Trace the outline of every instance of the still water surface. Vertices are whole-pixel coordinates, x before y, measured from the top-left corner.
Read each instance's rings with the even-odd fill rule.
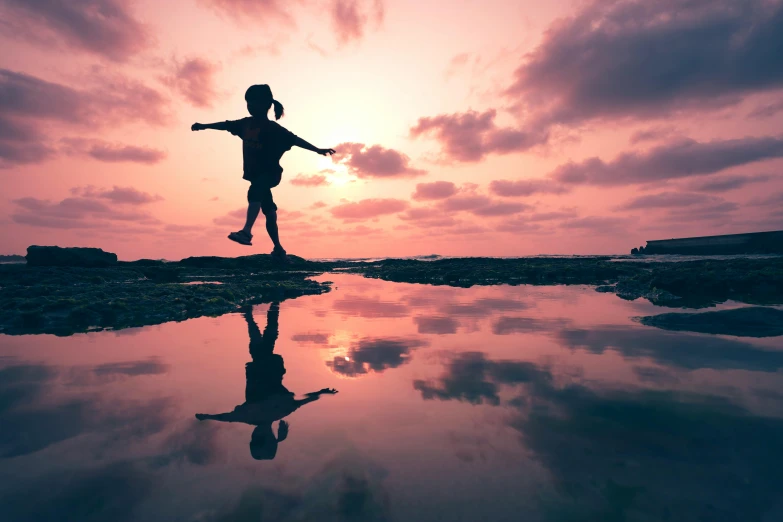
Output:
[[[583,287],[476,287],[468,289],[400,284],[331,273],[333,292],[254,307],[250,312],[135,329],[70,336],[0,336],[0,520],[8,521],[479,521],[782,521],[783,507],[783,337],[756,339],[662,331],[637,324],[632,317],[668,311],[643,301],[630,302]],[[306,395],[331,388],[337,394]]]

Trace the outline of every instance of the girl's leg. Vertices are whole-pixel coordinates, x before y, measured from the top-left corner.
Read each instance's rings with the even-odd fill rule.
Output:
[[[270,237],[273,242],[275,250],[284,250],[280,243],[277,222],[277,215],[276,210],[272,210],[265,213],[266,219],[266,229]]]
[[[251,231],[254,224],[261,209],[261,203],[259,202],[249,201],[246,219],[246,224],[242,230],[250,236],[252,236]]]

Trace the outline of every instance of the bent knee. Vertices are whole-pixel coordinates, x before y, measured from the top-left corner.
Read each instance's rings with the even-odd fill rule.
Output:
[[[277,209],[275,208],[266,208],[262,207],[262,211],[268,220],[276,221],[277,217]]]

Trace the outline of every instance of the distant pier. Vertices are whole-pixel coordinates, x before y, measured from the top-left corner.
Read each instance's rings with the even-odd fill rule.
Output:
[[[724,255],[747,254],[783,254],[783,231],[773,231],[737,234],[709,236],[647,241],[646,247],[634,248],[631,254],[669,254],[692,255]]]

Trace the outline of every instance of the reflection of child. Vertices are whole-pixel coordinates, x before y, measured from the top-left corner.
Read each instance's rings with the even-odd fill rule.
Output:
[[[267,324],[262,334],[253,318],[251,309],[244,313],[250,340],[249,349],[252,360],[246,364],[246,377],[245,402],[230,412],[217,414],[196,414],[197,420],[214,420],[226,422],[239,422],[256,426],[252,434],[250,445],[251,454],[255,459],[264,460],[273,459],[277,450],[277,445],[288,436],[288,424],[282,420],[303,405],[319,399],[320,395],[338,393],[333,389],[324,389],[306,394],[306,399],[296,400],[293,394],[281,383],[286,372],[282,357],[274,352],[275,343],[279,334],[279,303],[272,303],[267,313]],[[273,433],[271,423],[280,420],[277,439]]]
[[[318,400],[322,394],[333,394],[338,392],[333,389],[323,389],[316,392],[308,393],[305,399],[296,400],[292,393],[279,393],[260,402],[247,402],[238,406],[231,412],[212,415],[208,414],[196,414],[196,418],[200,420],[216,420],[226,422],[239,422],[256,426],[251,436],[250,447],[251,455],[258,460],[272,460],[276,454],[278,443],[286,439],[288,432],[288,423],[282,419],[292,413],[305,404]],[[277,438],[275,438],[272,428],[272,423],[280,419]]]
[[[244,178],[252,183],[247,193],[248,205],[246,224],[242,230],[229,234],[229,239],[244,245],[251,245],[252,235],[251,231],[260,210],[266,217],[266,229],[274,245],[272,255],[284,258],[286,253],[279,241],[277,222],[276,205],[273,200],[271,189],[280,183],[283,169],[279,164],[282,155],[292,147],[297,146],[324,155],[330,155],[336,152],[332,149],[320,149],[295,135],[275,122],[268,119],[268,112],[273,105],[276,121],[285,113],[282,104],[275,100],[268,85],[253,85],[245,93],[248,111],[252,116],[238,120],[206,124],[196,123],[190,128],[194,131],[211,129],[227,131],[243,140]]]

